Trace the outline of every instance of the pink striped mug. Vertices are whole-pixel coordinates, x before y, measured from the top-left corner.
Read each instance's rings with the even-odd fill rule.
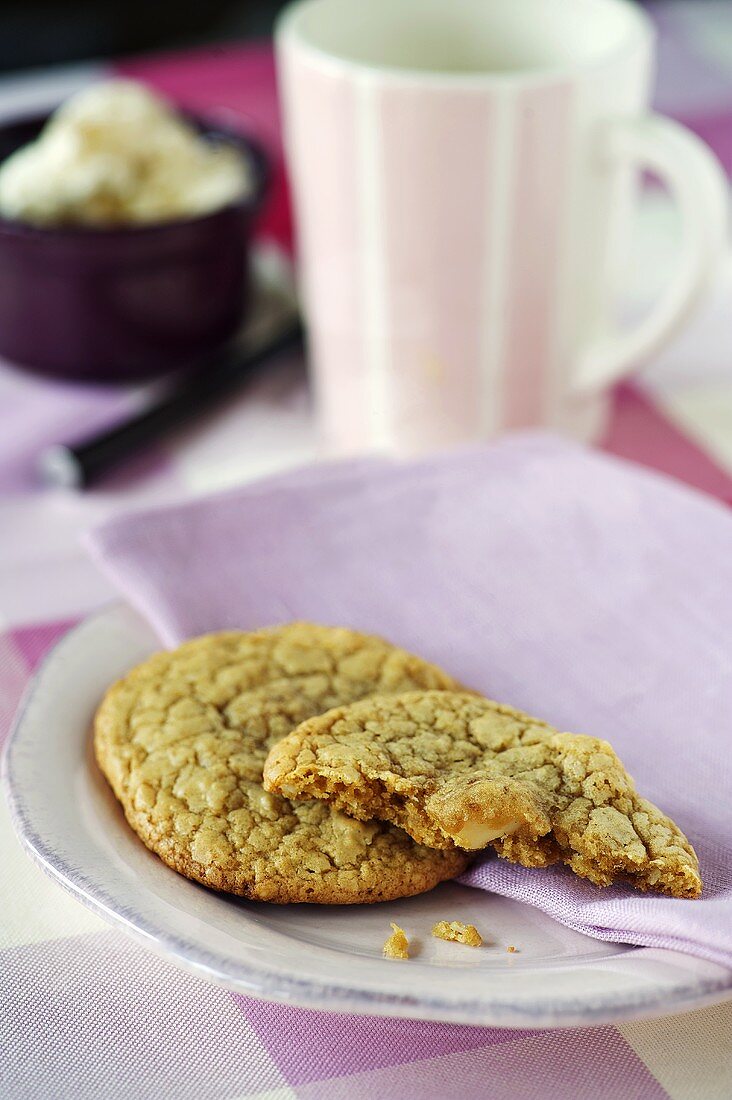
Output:
[[[287,8],[278,25],[277,46],[288,152],[298,225],[301,290],[308,324],[317,403],[327,438],[338,451],[377,448],[408,452],[528,426],[546,426],[589,441],[599,438],[606,422],[611,384],[658,350],[696,303],[712,275],[726,232],[726,183],[708,147],[679,125],[646,110],[655,43],[648,17],[626,0],[304,0]],[[619,241],[628,233],[638,169],[650,169],[664,181],[679,207],[682,232],[679,260],[661,299],[635,328],[621,329],[612,321]]]

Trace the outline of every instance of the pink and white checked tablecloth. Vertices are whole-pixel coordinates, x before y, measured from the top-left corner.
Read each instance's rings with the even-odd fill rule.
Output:
[[[12,1098],[173,1097],[280,1100],[298,1097],[380,1098],[427,1097],[526,1098],[671,1098],[675,1100],[720,1100],[732,1097],[732,1004],[656,1021],[556,1032],[508,1031],[318,1013],[246,999],[193,978],[129,942],[44,878],[20,850],[0,804],[0,1096]],[[84,498],[41,490],[35,483],[32,460],[39,446],[104,422],[137,400],[137,393],[109,394],[91,387],[72,391],[0,367],[0,742],[5,739],[19,698],[38,662],[69,625],[113,594],[78,546],[78,534],[97,520],[133,507],[221,488],[316,457],[317,447],[300,363],[285,363],[221,413]],[[732,321],[732,269],[723,273],[718,299],[637,385],[620,388],[606,449],[672,474],[732,503]],[[696,0],[655,6],[662,34],[660,106],[688,121],[713,144],[732,171],[732,5]],[[125,65],[126,72],[149,80],[191,107],[223,107],[234,112],[278,154],[279,142],[271,53],[267,47],[228,48]],[[49,100],[98,74],[103,67],[91,66],[72,72],[0,86],[0,112]],[[261,232],[285,246],[291,237],[282,168]],[[661,206],[648,210],[651,242],[643,280],[663,265],[667,217]]]

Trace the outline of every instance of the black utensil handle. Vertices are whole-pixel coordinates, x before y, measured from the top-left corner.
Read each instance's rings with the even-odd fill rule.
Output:
[[[269,341],[249,352],[236,348],[228,349],[207,367],[201,367],[144,410],[118,425],[78,444],[52,446],[41,455],[40,469],[43,479],[48,483],[59,486],[82,488],[91,484],[110,469],[135,455],[170,431],[196,418],[249,378],[259,366],[302,343],[303,329],[300,320],[291,322]]]

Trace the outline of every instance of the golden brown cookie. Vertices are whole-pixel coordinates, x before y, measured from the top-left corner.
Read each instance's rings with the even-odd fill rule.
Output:
[[[360,823],[319,802],[295,803],[264,791],[260,781],[268,748],[303,720],[339,704],[360,699],[374,692],[400,692],[412,688],[455,688],[455,681],[441,670],[380,639],[348,630],[299,623],[251,633],[230,632],[198,637],[175,650],[154,655],[109,690],[96,715],[94,741],[97,760],[124,809],[128,821],[146,845],[175,870],[210,887],[261,900],[280,902],[358,903],[392,899],[422,892],[459,873],[466,864],[466,856],[452,847],[439,852],[414,842],[399,828],[378,822]]]
[[[491,844],[501,856],[532,868],[560,861],[600,886],[624,878],[641,890],[653,889],[677,897],[697,897],[701,891],[698,862],[691,844],[673,822],[635,791],[634,785],[609,743],[589,737],[564,733],[507,706],[464,693],[430,691],[366,700],[310,719],[272,748],[265,767],[265,788],[295,797],[317,797],[364,821],[376,818],[399,825],[420,843],[447,850],[454,844],[473,851]]]

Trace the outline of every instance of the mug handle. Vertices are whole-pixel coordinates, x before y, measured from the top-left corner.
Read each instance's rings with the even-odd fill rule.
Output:
[[[636,326],[602,337],[581,356],[574,386],[583,391],[599,389],[618,380],[655,353],[678,328],[698,303],[711,281],[726,244],[728,208],[727,180],[719,162],[707,145],[686,128],[663,116],[650,114],[639,118],[616,119],[604,124],[604,131],[600,136],[600,152],[606,164],[626,164],[651,170],[666,186],[679,209],[682,237],[679,258],[669,286],[646,318]]]

